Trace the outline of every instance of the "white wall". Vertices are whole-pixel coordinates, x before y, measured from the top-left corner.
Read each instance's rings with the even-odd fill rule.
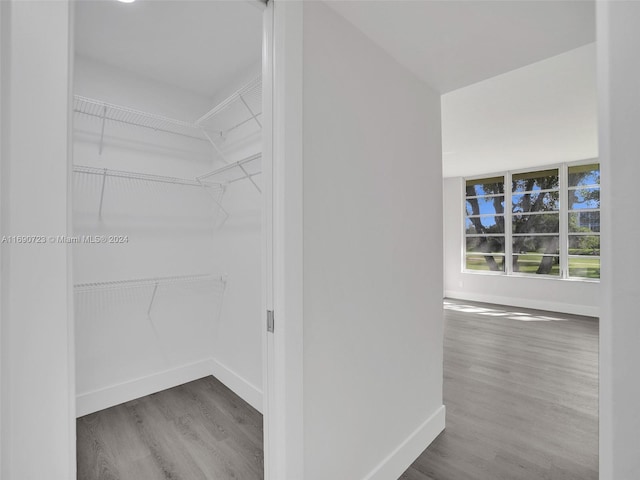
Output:
[[[444,427],[444,408],[442,404],[442,268],[439,254],[442,250],[441,221],[442,203],[440,125],[440,96],[322,2],[305,2],[303,20],[304,296],[304,479],[396,479]]]
[[[74,282],[82,283],[208,273],[228,274],[226,285],[218,281],[159,287],[150,316],[147,312],[154,286],[133,289],[79,294],[75,295],[78,320],[76,331],[78,415],[84,414],[213,373],[254,406],[261,407],[260,268],[260,196],[247,181],[230,185],[222,200],[230,216],[222,228],[216,228],[224,217],[207,193],[200,188],[107,178],[101,219],[98,214],[102,184],[101,177],[74,174],[74,234],[79,235],[119,234],[128,236],[128,243],[106,245],[82,244],[74,246]],[[98,151],[100,120],[75,115],[74,162],[79,165],[192,179],[222,165],[209,143],[107,122],[102,156]],[[213,106],[207,98],[78,56],[75,71],[75,93],[132,108],[189,121],[194,121]],[[259,151],[259,136],[235,148],[231,158]]]
[[[594,316],[599,316],[600,283],[561,279],[537,278],[528,278],[463,272],[463,230],[464,222],[463,185],[464,179],[460,177],[444,178],[444,293],[445,297],[523,307]]]
[[[73,348],[69,258],[67,245],[48,243],[44,244],[2,244],[2,310],[1,315],[2,391],[2,471],[0,475],[4,480],[68,480],[76,477],[72,453],[75,446],[75,424],[73,412]],[[1,225],[2,235],[64,235],[69,233],[68,196],[68,112],[70,69],[69,40],[69,3],[65,1],[49,2],[17,2],[2,2],[2,196]]]
[[[640,258],[634,254],[640,229],[640,224],[634,220],[637,208],[636,193],[637,180],[640,176],[640,164],[637,159],[640,143],[638,132],[640,125],[640,89],[640,66],[637,53],[640,42],[640,4],[633,2],[598,2],[599,82],[601,159],[603,188],[602,211],[603,237],[603,296],[601,304],[600,359],[600,480],[632,480],[640,478],[640,384],[637,367],[640,362],[640,326],[638,312]]]

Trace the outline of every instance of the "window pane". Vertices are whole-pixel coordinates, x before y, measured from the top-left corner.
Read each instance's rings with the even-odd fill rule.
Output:
[[[466,237],[466,253],[504,253],[505,249],[505,239],[502,235],[501,237]]]
[[[600,232],[600,212],[597,211],[593,212],[581,212],[569,213],[569,232]]]
[[[523,255],[535,253],[557,255],[559,254],[559,238],[558,234],[553,236],[531,236],[513,237],[513,255]]]
[[[491,256],[473,255],[467,254],[465,266],[467,270],[491,271],[504,272],[505,268],[505,257],[495,255]]]
[[[492,194],[504,193],[504,176],[498,176],[496,177],[491,177],[482,179],[466,180],[466,196],[472,196]]]
[[[558,169],[550,169],[548,170],[544,170],[529,172],[514,174],[512,177],[512,192],[518,192],[531,191],[545,189],[559,189],[559,180]]]
[[[512,196],[512,209],[513,213],[522,212],[557,211],[559,208],[559,192],[547,192],[545,193],[514,193]]]
[[[600,256],[600,236],[569,235],[569,255],[583,255]]]
[[[497,213],[500,214],[504,213],[504,196],[498,196],[496,197],[487,197],[471,198],[466,200],[466,207],[467,215],[493,214]]]
[[[600,258],[593,258],[584,256],[586,257],[569,257],[569,277],[600,279]]]
[[[528,254],[524,255],[513,255],[513,271],[518,273],[550,275],[559,276],[560,272],[559,263],[559,257],[539,254]]]
[[[574,190],[568,190],[568,200],[569,210],[586,209],[595,209],[600,208],[600,188],[582,188]]]
[[[568,183],[569,187],[584,185],[600,185],[600,167],[598,163],[594,164],[575,166],[570,166],[568,169]]]
[[[500,216],[499,217],[489,216],[484,217],[474,217],[466,219],[466,234],[491,234],[504,233],[504,217]]]
[[[559,213],[545,213],[543,214],[514,214],[512,217],[512,234],[518,234],[545,233],[559,233]]]

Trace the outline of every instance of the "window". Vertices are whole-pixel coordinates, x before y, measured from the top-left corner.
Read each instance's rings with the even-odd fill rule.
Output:
[[[466,180],[465,203],[465,270],[470,271],[481,271],[502,274],[527,275],[539,275],[560,278],[599,279],[600,273],[600,172],[598,163],[564,165],[538,170],[510,173],[491,177]]]
[[[588,164],[590,165],[568,166],[568,276],[576,278],[599,278],[600,274],[600,172],[598,164]]]
[[[465,265],[466,269],[505,272],[505,220],[504,207],[505,203],[504,188],[504,176],[466,181],[466,217],[465,221],[466,243]]]
[[[559,260],[560,248],[559,193],[559,169],[547,170],[513,174],[511,182],[512,186],[512,272],[551,275],[556,276],[560,274]]]

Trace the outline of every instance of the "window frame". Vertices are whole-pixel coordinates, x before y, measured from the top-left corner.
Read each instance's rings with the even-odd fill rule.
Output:
[[[462,202],[462,245],[461,260],[462,272],[471,274],[509,276],[524,278],[550,279],[567,281],[590,282],[599,283],[601,278],[569,277],[569,257],[577,257],[569,254],[569,213],[573,212],[568,206],[569,184],[568,172],[570,167],[594,164],[600,165],[600,161],[597,157],[573,162],[556,163],[547,165],[530,167],[463,177],[461,194]],[[559,180],[557,189],[542,189],[539,193],[559,191],[559,207],[557,211],[559,218],[559,255],[560,275],[522,273],[513,271],[513,219],[514,215],[512,202],[514,193],[512,181],[513,175],[524,173],[558,169]],[[504,177],[504,236],[505,240],[504,257],[504,271],[476,270],[466,268],[467,246],[467,238],[466,225],[468,216],[467,211],[466,181],[480,180],[495,177]],[[527,236],[537,236],[544,235],[555,236],[555,233],[534,233]],[[549,214],[557,212],[529,212],[525,214],[533,215],[545,213]],[[591,235],[601,237],[601,226],[600,231],[591,233]],[[596,209],[585,209],[585,211],[601,211],[601,206]],[[590,258],[598,258],[601,264],[601,254]],[[524,193],[515,191],[516,195]],[[601,193],[601,183],[598,187]],[[469,235],[473,237],[479,235]]]
[[[489,179],[493,177],[503,177],[506,186],[506,176],[502,173],[493,175],[481,175],[463,178],[463,190],[462,194],[463,202],[463,217],[462,226],[463,230],[462,267],[464,272],[468,272],[489,275],[505,275],[507,267],[507,242],[507,199],[506,192],[503,185],[503,193],[470,196],[466,197],[466,180]],[[494,270],[475,270],[466,268],[467,246],[467,238],[477,238],[480,237],[503,237],[505,241],[505,251],[501,253],[493,253],[493,256],[502,257],[504,266],[504,270],[500,271]],[[466,220],[471,217],[479,217],[502,216],[504,221],[504,233],[500,234],[475,234],[467,235],[466,228]],[[481,214],[477,216],[467,214],[466,203],[468,198],[490,198],[493,197],[504,197],[505,209],[503,215]],[[485,256],[480,253],[472,252],[473,256],[481,257]]]

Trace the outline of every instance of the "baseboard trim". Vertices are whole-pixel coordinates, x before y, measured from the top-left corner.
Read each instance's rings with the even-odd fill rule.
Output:
[[[442,405],[424,422],[413,432],[380,463],[367,475],[362,480],[386,480],[399,478],[402,474],[419,456],[445,428],[445,406]]]
[[[540,310],[586,316],[595,317],[599,317],[599,307],[572,304],[542,300],[534,300],[493,295],[471,293],[446,290],[444,293],[446,298],[487,303]]]
[[[76,416],[79,417],[135,399],[210,375],[212,368],[210,359],[196,362],[117,384],[111,386],[77,395],[76,400]]]
[[[263,413],[263,394],[261,390],[225,365],[215,359],[211,359],[211,374],[219,380],[250,405],[261,413]]]
[[[76,395],[76,416],[80,417],[92,413],[132,400],[211,375],[215,377],[253,407],[262,413],[262,392],[256,387],[226,366],[214,359],[206,359],[188,364],[100,389]]]

